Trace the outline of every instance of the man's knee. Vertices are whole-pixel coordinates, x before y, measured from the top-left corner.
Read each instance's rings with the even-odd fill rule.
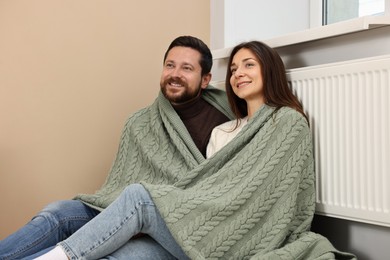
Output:
[[[61,211],[65,208],[80,204],[82,202],[75,200],[62,200],[58,201],[52,202],[45,207],[44,208],[42,211],[47,211],[52,212]]]
[[[41,216],[52,220],[57,222],[61,222],[69,220],[84,219],[91,219],[99,213],[97,211],[87,206],[80,201],[76,200],[59,200],[61,201],[56,201],[49,204],[40,211],[37,216]]]
[[[68,214],[67,210],[69,207],[73,207],[78,202],[74,203],[73,201],[69,200],[64,200],[60,201],[56,201],[49,204],[42,209],[37,215],[33,217],[32,221],[38,221],[44,219],[53,225],[58,225],[58,224],[64,216],[64,215]]]
[[[81,208],[79,207],[83,205],[79,205],[82,204],[80,201],[74,200],[59,200],[61,201],[56,201],[49,204],[42,209],[39,214],[44,213],[48,213],[52,214],[56,216],[60,216],[69,212],[73,211],[73,209]]]
[[[61,232],[66,236],[70,235],[92,219],[100,212],[87,206],[81,202],[76,200],[61,200],[49,204],[32,219],[31,224],[39,226],[45,226],[50,229],[56,229]]]

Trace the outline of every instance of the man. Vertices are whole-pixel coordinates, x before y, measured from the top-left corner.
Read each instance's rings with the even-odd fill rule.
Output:
[[[180,165],[177,169],[191,168],[191,164],[199,163],[205,159],[206,148],[212,129],[216,126],[232,118],[224,92],[208,87],[211,78],[212,56],[208,47],[199,39],[189,36],[182,36],[175,39],[168,48],[165,54],[160,84],[161,88],[161,93],[153,105],[134,114],[127,123],[123,133],[117,157],[106,182],[100,190],[92,195],[80,195],[74,200],[70,200],[54,202],[45,208],[26,225],[16,232],[0,242],[0,259],[19,259],[23,257],[31,256],[38,252],[39,256],[60,241],[64,240],[97,215],[113,201],[126,186],[134,182],[142,181],[142,176],[148,174],[165,174],[170,178],[180,178],[177,171],[167,170],[170,160],[169,155],[157,145],[166,142],[175,143],[175,149],[171,151],[171,156],[180,156],[181,149],[187,149],[192,151],[193,157],[188,160],[188,165]],[[174,257],[148,236],[141,236],[131,240],[126,246],[114,253],[113,257],[119,258],[123,256],[148,259],[169,259]],[[154,124],[160,128],[165,127],[172,135],[164,135],[164,131],[155,131],[153,123],[158,121],[162,124]],[[148,138],[148,142],[144,142],[141,138]],[[137,153],[131,151],[135,145]],[[176,126],[181,129],[177,130],[171,126]],[[152,143],[149,138],[156,138]],[[126,163],[122,165],[124,156]],[[134,145],[129,147],[129,141]]]

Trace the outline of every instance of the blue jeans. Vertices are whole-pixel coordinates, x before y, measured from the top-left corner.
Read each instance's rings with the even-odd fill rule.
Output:
[[[125,253],[131,250],[128,248],[130,239],[135,235],[140,233],[147,234],[173,256],[179,259],[188,259],[188,258],[174,239],[154,204],[149,194],[143,186],[139,184],[133,184],[128,186],[114,202],[98,215],[67,239],[59,243],[70,259],[100,259],[105,256],[107,260],[114,253],[121,254],[124,252],[124,259],[129,259],[129,256]],[[143,255],[145,251],[136,248],[139,254]],[[145,253],[150,253],[148,249]]]
[[[99,214],[99,211],[91,208],[76,200],[68,200],[66,201],[60,201],[52,203],[46,207],[35,217],[27,224],[19,230],[5,239],[0,241],[0,260],[17,259],[32,259],[44,253],[49,249],[54,247],[57,243],[67,238]],[[114,252],[106,255],[104,259],[177,259],[163,247],[149,236],[146,235],[136,239],[132,239],[120,248]]]
[[[20,229],[6,238],[0,241],[0,260],[17,259],[21,259],[48,248],[54,246],[59,242],[65,239],[75,232],[81,227],[97,215],[99,214],[99,211],[93,209],[76,200],[68,200],[51,203],[40,212],[28,223]]]
[[[123,246],[114,252],[100,259],[115,260],[127,259],[148,260],[178,260],[158,243],[149,236],[145,235],[136,239],[131,239]],[[23,258],[23,260],[32,260],[54,248],[54,247],[42,251],[29,257]]]

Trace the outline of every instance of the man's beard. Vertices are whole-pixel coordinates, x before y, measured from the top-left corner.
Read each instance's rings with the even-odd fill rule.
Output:
[[[184,82],[179,79],[174,80],[172,79],[168,79],[166,80],[165,80],[160,84],[163,95],[172,103],[178,104],[185,103],[194,99],[199,96],[199,95],[201,91],[201,85],[200,83],[198,88],[193,90],[188,88],[188,85]],[[175,94],[171,95],[167,89],[167,86],[172,82],[174,82],[180,84],[184,91],[179,95]]]

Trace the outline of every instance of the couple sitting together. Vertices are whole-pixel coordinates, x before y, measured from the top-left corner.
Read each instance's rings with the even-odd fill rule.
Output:
[[[23,227],[0,242],[0,259],[295,259],[354,259],[353,255],[336,250],[326,238],[309,230],[315,211],[315,180],[312,139],[307,118],[299,101],[288,86],[284,65],[277,52],[262,42],[254,41],[242,43],[233,48],[229,59],[226,77],[226,92],[208,85],[211,79],[212,55],[208,47],[199,39],[189,36],[180,36],[172,42],[165,53],[160,84],[161,92],[153,104],[133,114],[128,120],[123,130],[117,155],[109,174],[101,189],[92,195],[82,194],[71,200],[60,201],[50,204]]]

